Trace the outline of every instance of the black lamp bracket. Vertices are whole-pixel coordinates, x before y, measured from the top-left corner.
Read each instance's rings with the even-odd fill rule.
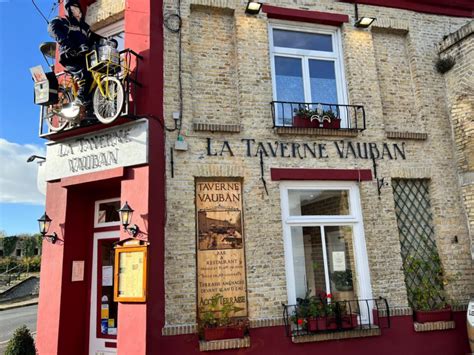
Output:
[[[124,230],[128,233],[134,238],[135,238],[140,231],[138,226],[135,224],[134,224],[130,226],[124,226]]]
[[[60,240],[56,232],[51,233],[53,234],[47,235],[45,234],[41,237],[54,244],[55,244],[57,240]]]

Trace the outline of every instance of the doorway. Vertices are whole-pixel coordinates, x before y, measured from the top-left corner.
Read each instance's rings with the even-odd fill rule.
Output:
[[[119,231],[95,233],[93,240],[93,257],[91,281],[90,323],[89,336],[89,354],[94,355],[116,354],[117,342],[118,310],[118,303],[113,300],[114,279],[113,274],[114,261],[115,257],[114,243],[119,240]]]

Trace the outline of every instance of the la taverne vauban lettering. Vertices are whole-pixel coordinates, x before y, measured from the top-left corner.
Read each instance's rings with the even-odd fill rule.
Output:
[[[129,135],[132,128],[126,128],[107,133],[90,136],[82,137],[71,142],[60,145],[58,152],[58,157],[68,159],[69,170],[74,173],[77,172],[91,170],[105,166],[116,165],[119,163],[120,146],[131,141]]]
[[[243,145],[243,149],[246,157],[257,157],[261,155],[265,157],[273,157],[307,159],[315,158],[318,159],[326,159],[331,157],[330,153],[342,159],[384,159],[389,160],[406,159],[405,142],[397,143],[354,142],[349,140],[342,140],[329,143],[307,142],[309,143],[276,141],[268,142],[260,142],[253,139],[244,138],[238,143]],[[213,142],[211,138],[207,138],[207,156],[234,156],[235,144],[228,141]]]

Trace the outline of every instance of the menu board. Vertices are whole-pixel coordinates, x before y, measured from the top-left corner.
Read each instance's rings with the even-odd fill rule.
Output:
[[[197,240],[197,285],[198,309],[200,313],[210,310],[212,300],[218,300],[217,309],[211,309],[215,312],[216,317],[220,317],[219,309],[228,304],[232,305],[231,317],[247,317],[247,299],[246,276],[242,211],[242,184],[240,180],[230,179],[207,180],[196,180]]]
[[[146,299],[146,271],[147,247],[116,247],[115,268],[114,301],[125,302],[144,302]]]

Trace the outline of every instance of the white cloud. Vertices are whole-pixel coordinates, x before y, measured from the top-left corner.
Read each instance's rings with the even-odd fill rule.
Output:
[[[27,158],[34,154],[44,156],[45,150],[43,147],[29,144],[23,145],[7,141],[7,140],[0,138],[0,202],[5,203],[16,203],[39,204],[44,204],[45,197],[39,191],[37,187],[37,179],[38,165],[36,162],[26,163]]]

